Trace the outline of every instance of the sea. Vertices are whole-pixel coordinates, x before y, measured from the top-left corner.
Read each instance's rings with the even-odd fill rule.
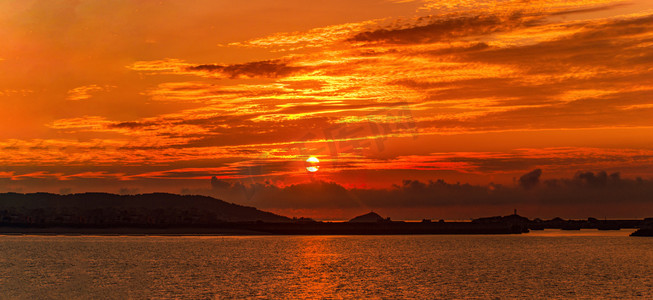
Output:
[[[632,230],[607,231],[587,230],[574,231],[544,230],[518,235],[402,235],[380,236],[64,236],[8,235],[0,236],[0,299],[615,299],[653,299],[653,237],[628,237]]]

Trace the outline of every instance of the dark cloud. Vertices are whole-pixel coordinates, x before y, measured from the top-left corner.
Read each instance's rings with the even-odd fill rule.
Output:
[[[188,67],[188,70],[193,71],[204,71],[232,79],[239,78],[256,78],[261,77],[274,78],[285,77],[302,71],[308,69],[305,67],[290,66],[287,62],[280,60],[268,60],[264,61],[248,62],[247,63],[227,65],[211,64],[205,64]]]
[[[532,171],[523,175],[519,178],[519,184],[524,188],[529,189],[535,187],[540,181],[540,177],[542,174],[542,170],[540,169],[536,169]]]
[[[624,4],[617,4],[564,10],[548,11],[524,11],[520,10],[503,13],[485,14],[478,15],[470,14],[437,15],[417,18],[413,24],[398,27],[384,28],[359,33],[348,39],[349,42],[397,44],[419,44],[453,40],[464,37],[487,35],[500,32],[506,32],[518,29],[538,26],[547,24],[547,17],[608,10]],[[484,48],[484,44],[480,43],[473,46],[479,49]]]
[[[215,190],[225,189],[230,187],[231,185],[230,183],[226,181],[220,180],[215,176],[212,176],[211,181],[211,187]]]
[[[581,28],[580,32],[552,40],[534,44],[514,47],[477,49],[480,51],[469,51],[460,53],[463,60],[481,61],[496,64],[516,64],[533,74],[550,73],[556,74],[568,70],[571,66],[584,67],[591,67],[602,66],[620,69],[630,66],[650,65],[653,60],[653,49],[643,46],[651,43],[651,37],[644,34],[653,31],[653,14],[642,17],[601,23],[597,22],[588,22]]]
[[[476,36],[513,30],[517,28],[534,26],[542,24],[543,20],[543,16],[525,14],[521,12],[515,12],[505,15],[473,15],[449,17],[435,16],[428,17],[425,25],[419,25],[395,29],[381,29],[370,31],[360,33],[349,39],[350,42],[358,42],[373,43],[377,42],[391,44],[412,44],[429,43],[449,40],[466,36]],[[419,22],[425,22],[422,18]]]
[[[613,173],[609,175],[604,171],[602,171],[595,174],[592,172],[578,172],[575,176],[575,181],[583,185],[594,187],[604,187],[610,183],[615,184],[621,182],[620,173]]]
[[[108,128],[114,129],[138,129],[148,127],[157,126],[158,124],[154,122],[142,122],[131,121],[127,122],[122,122],[110,124],[109,123]]]
[[[389,189],[346,188],[334,182],[315,181],[287,186],[279,186],[269,183],[259,183],[248,185],[239,182],[231,183],[217,179],[212,180],[213,188],[211,194],[216,197],[271,210],[298,209],[358,209],[362,208],[391,210],[396,209],[433,209],[449,207],[489,208],[498,207],[507,209],[511,207],[539,207],[549,212],[557,210],[559,214],[564,215],[567,209],[582,207],[589,214],[610,214],[610,209],[653,205],[653,181],[640,179],[623,179],[617,172],[609,175],[605,172],[580,172],[570,179],[549,179],[538,185],[542,172],[539,168],[522,176],[517,186],[508,186],[495,184],[483,185],[475,185],[446,182],[442,179],[433,181],[405,180]],[[653,211],[644,212],[630,211],[635,215],[646,213],[653,214]]]

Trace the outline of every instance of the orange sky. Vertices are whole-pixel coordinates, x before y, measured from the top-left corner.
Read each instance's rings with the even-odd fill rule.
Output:
[[[516,178],[537,167],[544,171],[544,178],[568,177],[579,171],[621,172],[623,177],[653,178],[653,1],[574,0],[570,1],[433,1],[429,0],[299,1],[0,1],[0,191],[120,192],[180,191],[207,188],[212,176],[228,182],[268,182],[281,186],[313,180],[333,181],[349,188],[385,188],[406,179],[431,180],[442,178],[450,182],[514,184]],[[312,154],[321,160],[320,170],[313,175],[306,174],[303,161]]]

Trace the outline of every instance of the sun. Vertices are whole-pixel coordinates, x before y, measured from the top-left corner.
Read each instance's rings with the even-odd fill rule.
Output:
[[[316,157],[312,156],[305,161],[306,170],[312,173],[318,171],[319,167],[319,161]]]

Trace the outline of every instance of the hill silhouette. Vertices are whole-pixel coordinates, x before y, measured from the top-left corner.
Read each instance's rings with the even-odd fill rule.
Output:
[[[242,206],[206,196],[194,195],[180,195],[164,193],[156,193],[132,195],[121,195],[106,193],[87,193],[63,195],[47,193],[32,193],[28,194],[12,193],[2,193],[0,197],[0,224],[7,225],[11,224],[42,225],[46,226],[57,225],[89,225],[112,226],[147,225],[170,226],[205,225],[227,222],[253,222],[257,221],[272,222],[288,222],[290,218],[259,210],[253,207]]]
[[[370,223],[383,222],[387,220],[385,219],[376,213],[375,212],[371,212],[366,214],[355,217],[348,221],[348,222],[353,223]]]

